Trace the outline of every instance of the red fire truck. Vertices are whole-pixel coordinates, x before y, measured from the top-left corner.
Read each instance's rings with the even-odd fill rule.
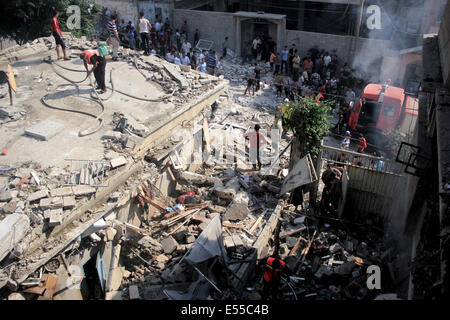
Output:
[[[415,128],[418,116],[418,99],[405,93],[404,89],[387,85],[388,84],[368,84],[365,88],[359,100],[354,107],[349,118],[349,128],[353,131],[362,132],[366,137],[368,143],[377,146],[378,149],[384,150],[386,145],[386,136],[383,134],[388,130],[397,130],[405,134],[411,134]]]

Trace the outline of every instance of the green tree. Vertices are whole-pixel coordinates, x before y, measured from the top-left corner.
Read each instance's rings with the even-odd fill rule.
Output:
[[[328,134],[331,126],[329,121],[330,117],[328,114],[332,103],[328,102],[317,102],[315,98],[309,97],[290,102],[282,107],[283,113],[284,127],[293,132],[294,136],[293,143],[291,149],[290,162],[289,169],[292,170],[297,161],[306,156],[309,152],[314,163],[314,167],[318,170],[319,157],[321,150],[321,142],[323,137]],[[296,205],[302,204],[302,190],[309,190],[310,194],[310,200],[315,201],[317,190],[317,182],[312,185],[306,186],[295,189],[291,196],[291,202]]]
[[[317,102],[315,98],[309,97],[290,102],[285,106],[283,115],[285,126],[288,130],[292,131],[295,137],[299,141],[300,150],[297,150],[302,158],[303,157],[310,152],[312,159],[316,159],[321,150],[321,141],[323,137],[329,133],[330,127],[330,117],[328,113],[331,107],[332,102]]]

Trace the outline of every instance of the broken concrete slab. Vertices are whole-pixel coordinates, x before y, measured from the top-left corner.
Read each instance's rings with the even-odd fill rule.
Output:
[[[294,219],[293,224],[296,225],[304,224],[306,217],[304,216],[302,217],[301,217]]]
[[[214,180],[210,177],[191,172],[187,171],[182,171],[184,172],[180,172],[180,179],[184,180],[185,181],[189,184],[205,186],[210,186],[214,185]]]
[[[329,248],[330,253],[335,253],[342,249],[342,246],[338,243],[334,243],[336,244],[331,245]]]
[[[234,199],[228,208],[224,216],[224,220],[234,221],[239,220],[243,221],[248,215],[249,215],[250,211],[248,207],[249,201],[250,200],[248,194],[245,192],[241,192],[236,195]]]
[[[4,213],[5,214],[11,214],[15,212],[17,207],[17,204],[15,200],[13,200],[5,204],[1,207],[0,208],[0,212]]]
[[[83,196],[91,194],[96,193],[96,188],[89,186],[83,185],[80,185],[72,187],[73,193],[76,196]]]
[[[30,226],[30,221],[27,215],[22,214],[18,214],[14,213],[14,214],[9,215],[0,222],[0,261],[9,254],[10,251],[22,240],[29,230]]]
[[[111,227],[109,227],[105,230],[106,240],[109,241],[113,241],[117,233],[117,230]]]
[[[67,196],[63,197],[63,208],[66,209],[73,209],[76,205],[76,201],[74,196]]]
[[[105,134],[104,134],[102,138],[106,139],[119,140],[121,139],[121,133],[117,131],[108,130]]]
[[[167,255],[161,254],[156,257],[156,261],[163,263],[165,263],[169,261],[170,259],[166,256]]]
[[[45,120],[25,130],[25,134],[29,135],[38,139],[47,141],[49,140],[61,131],[63,130],[64,126],[63,124],[49,120]]]
[[[124,156],[120,156],[120,157],[110,160],[111,168],[114,169],[116,168],[124,165],[127,164],[127,161],[125,157]]]
[[[186,237],[186,242],[187,244],[194,243],[196,239],[195,236],[191,235],[190,235]]]
[[[123,300],[122,295],[122,291],[110,291],[112,292],[107,292],[105,295],[105,300]]]
[[[141,298],[139,294],[139,289],[137,285],[130,285],[129,288],[129,296],[130,300],[137,300]]]
[[[8,190],[0,192],[0,202],[8,202],[13,198],[12,196],[12,192],[11,190]]]
[[[114,267],[110,273],[110,282],[109,291],[115,291],[119,289],[121,285],[123,277],[122,268],[120,267],[116,267],[115,269]]]
[[[161,241],[161,246],[162,246],[164,251],[166,254],[170,254],[174,251],[175,251],[178,245],[177,241],[171,236],[169,236]]]
[[[53,227],[54,226],[61,225],[62,223],[62,219],[63,209],[53,209],[55,210],[50,210],[49,222],[49,226]]]
[[[298,240],[298,238],[294,237],[286,237],[286,244],[287,244],[289,248],[293,248],[296,244]]]
[[[49,190],[46,188],[45,189],[35,192],[29,195],[27,199],[28,202],[32,202],[44,198],[48,197]]]
[[[72,187],[60,187],[62,188],[51,189],[50,191],[50,195],[53,197],[62,197],[69,196],[73,195],[73,192]]]
[[[26,300],[25,296],[21,293],[15,292],[13,293],[12,293],[8,296],[8,300]]]
[[[225,186],[222,184],[221,180],[220,180],[216,178],[214,180],[214,191],[220,198],[233,200],[240,188],[239,178],[235,177],[228,181]]]
[[[40,204],[39,206],[41,210],[45,210],[52,209],[50,210],[63,208],[63,198],[59,197],[54,197],[56,198],[44,198],[40,200]]]
[[[0,106],[0,118],[5,117],[13,117],[18,114],[26,114],[26,111],[23,109],[16,106],[13,106],[9,105],[7,106]]]
[[[163,248],[161,244],[157,241],[149,236],[144,236],[138,241],[138,245],[139,245],[146,248],[151,248],[152,250],[160,252],[163,251]]]

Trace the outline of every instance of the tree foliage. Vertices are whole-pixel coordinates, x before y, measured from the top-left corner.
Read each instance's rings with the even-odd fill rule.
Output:
[[[330,117],[328,113],[331,107],[331,103],[327,102],[317,102],[315,98],[311,97],[307,98],[303,98],[287,103],[284,107],[284,111],[283,115],[285,128],[292,131],[295,136],[299,139],[302,146],[301,155],[304,156],[309,153],[314,159],[319,155],[321,147],[321,141],[323,137],[329,133],[330,127]]]
[[[60,12],[59,22],[62,31],[71,31],[76,36],[85,36],[90,37],[93,33],[95,24],[100,10],[98,5],[88,0],[17,0],[13,1],[6,1],[2,6],[2,18],[0,22],[0,35],[11,37],[21,44],[39,37],[51,35],[51,27],[50,22],[54,11]],[[68,18],[67,9],[70,5],[76,5],[80,7],[81,19],[81,29],[77,30],[68,30],[66,24]]]

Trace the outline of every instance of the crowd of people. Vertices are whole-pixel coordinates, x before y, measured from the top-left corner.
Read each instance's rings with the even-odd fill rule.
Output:
[[[223,40],[221,56],[218,56],[214,50],[207,51],[207,50],[198,51],[194,49],[200,39],[200,34],[197,28],[195,32],[193,45],[188,40],[188,26],[186,20],[179,29],[173,29],[168,18],[166,18],[163,24],[161,17],[157,16],[153,24],[146,18],[144,13],[141,11],[139,20],[135,24],[130,20],[126,25],[123,20],[122,23],[118,28],[120,37],[122,44],[134,50],[143,51],[144,55],[154,54],[164,58],[169,62],[179,65],[189,66],[193,69],[216,76],[222,74],[222,62],[227,53],[228,45],[228,36]],[[111,15],[109,26],[111,21],[115,22],[116,16]],[[110,31],[110,37],[114,36]],[[113,45],[113,52],[115,50]]]

